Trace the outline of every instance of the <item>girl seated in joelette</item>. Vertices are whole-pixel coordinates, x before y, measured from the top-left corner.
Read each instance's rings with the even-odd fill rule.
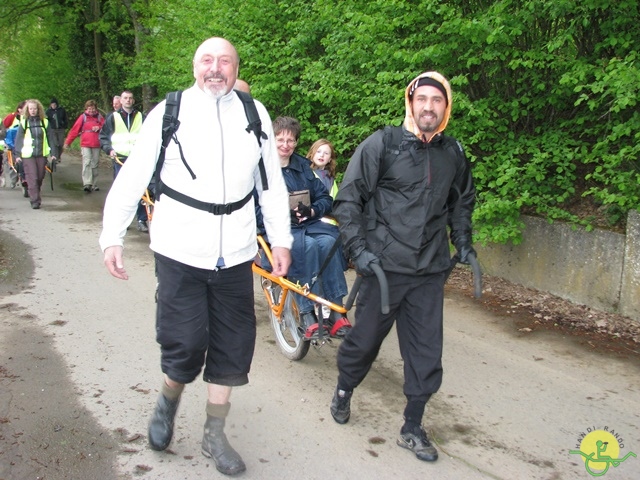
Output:
[[[331,196],[334,200],[339,188],[335,179],[336,170],[337,166],[335,149],[332,143],[326,139],[323,138],[316,141],[311,147],[306,156],[311,162],[311,167],[316,175],[322,182]]]

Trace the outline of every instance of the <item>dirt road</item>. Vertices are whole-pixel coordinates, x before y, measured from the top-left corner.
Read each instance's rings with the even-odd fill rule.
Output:
[[[258,341],[249,385],[234,390],[227,432],[249,468],[242,478],[259,479],[437,478],[444,479],[590,479],[580,455],[570,454],[590,428],[614,430],[621,442],[619,458],[632,451],[640,456],[640,364],[636,358],[594,353],[557,334],[519,331],[512,319],[486,313],[472,298],[448,297],[445,306],[445,378],[440,392],[430,401],[424,423],[436,441],[442,457],[434,464],[423,463],[395,445],[404,403],[402,395],[402,365],[394,332],[389,336],[369,376],[353,396],[351,421],[342,427],[331,420],[328,408],[336,378],[336,343],[311,351],[301,363],[286,360],[275,345],[260,292],[257,287]],[[58,167],[54,192],[45,182],[42,210],[32,210],[19,191],[0,188],[0,479],[171,479],[224,478],[199,451],[207,396],[200,380],[187,387],[179,412],[174,440],[166,453],[153,452],[146,446],[146,426],[160,386],[159,349],[154,340],[154,291],[153,260],[146,235],[130,228],[126,241],[125,262],[131,280],[122,282],[107,275],[97,243],[102,208],[111,173],[106,164],[101,171],[101,191],[88,194],[81,191],[79,158],[70,156]],[[604,478],[640,479],[640,458],[630,458],[609,470]]]

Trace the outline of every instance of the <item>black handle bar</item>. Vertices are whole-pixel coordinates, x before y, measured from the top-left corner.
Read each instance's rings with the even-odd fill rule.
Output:
[[[473,251],[468,255],[468,259],[471,266],[473,272],[474,290],[474,297],[479,299],[482,295],[482,272],[476,255]]]
[[[472,269],[473,274],[474,288],[474,298],[480,298],[482,294],[482,272],[478,261],[475,252],[470,252],[467,256],[468,262]],[[450,267],[446,270],[445,275],[445,283],[458,262],[460,261],[460,254],[456,253],[451,259]]]
[[[381,311],[384,315],[390,312],[389,304],[389,300],[388,283],[384,272],[380,266],[375,263],[371,263],[370,265],[376,276],[380,285],[381,295]],[[345,308],[348,312],[352,307],[362,282],[362,278],[359,274],[355,280],[350,293],[345,304]]]
[[[378,264],[372,263],[370,265],[377,277],[380,285],[381,293],[381,312],[385,314],[389,313],[389,297],[387,280],[383,270]],[[482,295],[482,271],[475,252],[470,252],[467,257],[473,273],[474,291],[474,297],[479,299]],[[348,312],[352,308],[358,293],[363,278],[358,274],[345,304],[345,308]],[[451,272],[460,259],[459,254],[456,254],[451,260],[451,266],[446,272],[445,283]]]
[[[351,309],[354,303],[362,281],[362,277],[359,275],[357,275],[351,290],[345,303],[344,308],[348,311]]]

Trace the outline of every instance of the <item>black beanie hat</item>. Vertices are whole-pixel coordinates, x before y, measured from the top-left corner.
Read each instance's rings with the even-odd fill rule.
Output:
[[[52,97],[50,101],[50,105],[51,104],[55,103],[57,105],[58,103],[57,98],[53,97]]]
[[[409,92],[409,96],[412,97],[415,90],[419,87],[427,85],[428,86],[432,86],[436,88],[441,91],[444,96],[445,100],[448,105],[448,98],[446,90],[443,84],[436,80],[430,77],[421,77],[416,81],[415,81]]]

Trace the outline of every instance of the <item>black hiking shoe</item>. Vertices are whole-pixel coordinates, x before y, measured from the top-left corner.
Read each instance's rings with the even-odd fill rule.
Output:
[[[147,222],[148,221],[138,220],[137,225],[138,232],[139,231],[143,233],[147,233],[150,231],[149,230]]]
[[[160,392],[154,412],[149,424],[148,431],[148,439],[151,449],[158,451],[165,450],[170,443],[173,435],[174,423],[175,417],[180,400],[180,396],[175,400],[170,400]]]
[[[432,446],[423,427],[419,426],[405,432],[401,431],[400,436],[397,441],[397,445],[403,448],[413,451],[418,459],[425,461],[432,462],[436,461],[438,458],[438,453],[435,447]]]
[[[229,443],[224,431],[225,423],[225,419],[211,416],[207,416],[202,443],[202,452],[205,457],[213,459],[217,470],[226,475],[235,475],[246,470],[245,464],[240,456]]]
[[[336,388],[331,404],[330,411],[332,416],[335,421],[340,424],[346,424],[350,417],[350,402],[353,391],[347,391]]]

